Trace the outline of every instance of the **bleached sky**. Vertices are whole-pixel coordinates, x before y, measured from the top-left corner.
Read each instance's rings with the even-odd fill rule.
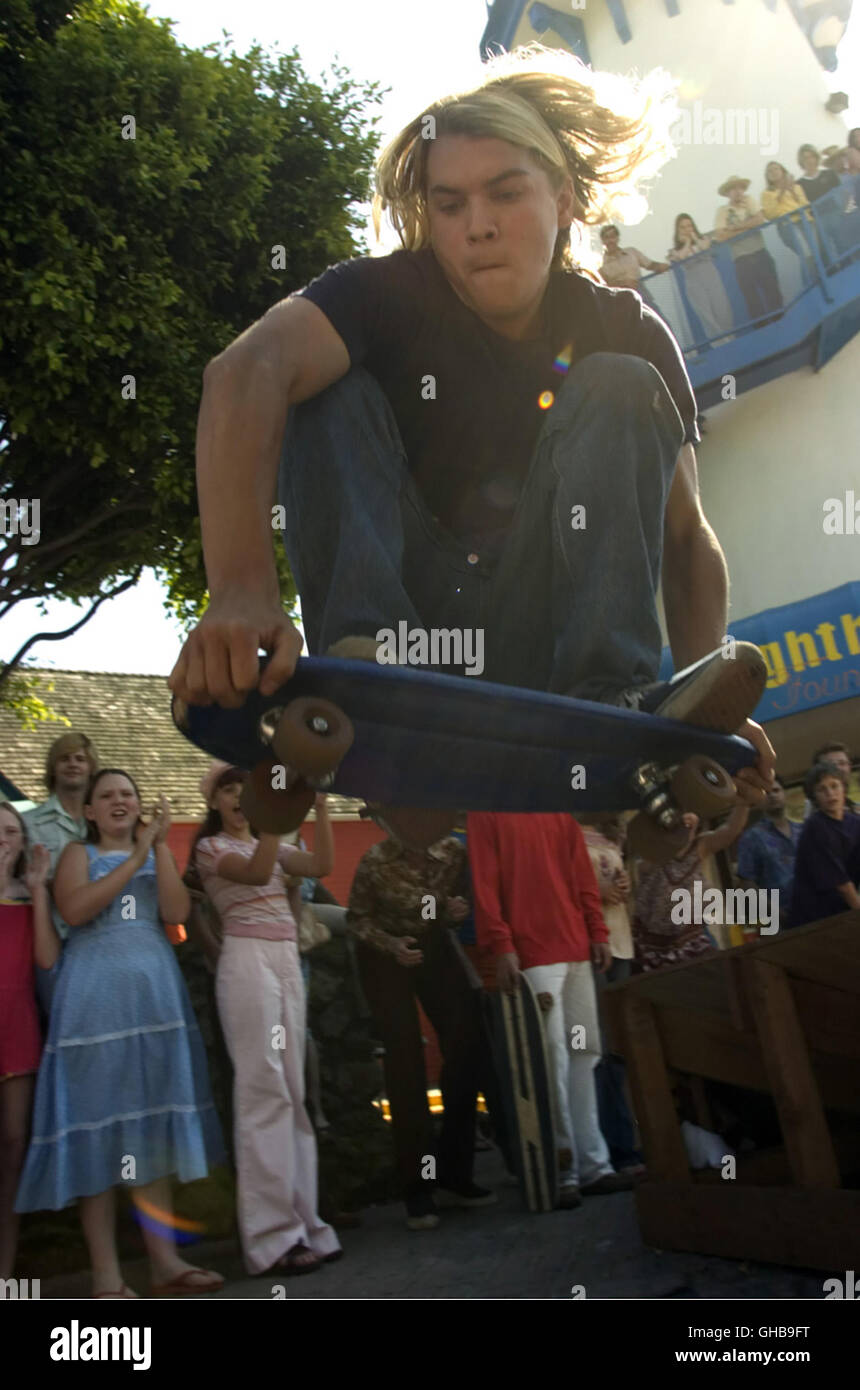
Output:
[[[375,79],[392,88],[382,108],[382,136],[387,139],[442,90],[469,85],[480,76],[479,41],[486,22],[485,0],[313,0],[182,0],[152,0],[150,14],[174,19],[177,38],[189,47],[200,47],[229,33],[237,51],[244,52],[256,41],[266,48],[299,49],[304,69],[316,77],[337,57],[357,79]],[[182,645],[181,629],[164,611],[162,591],[152,571],[147,571],[135,589],[104,605],[80,633],[61,642],[41,642],[29,654],[39,666],[66,669],[168,674]],[[59,631],[82,617],[86,606],[51,602],[43,619],[33,603],[19,605],[0,625],[0,659],[8,660],[34,631]],[[860,2],[840,48],[840,68],[832,83],[852,93],[851,125],[860,124]]]

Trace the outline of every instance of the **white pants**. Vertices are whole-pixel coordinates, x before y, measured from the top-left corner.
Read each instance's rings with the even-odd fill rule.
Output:
[[[336,1234],[317,1216],[317,1143],[304,1103],[305,997],[296,943],[225,936],[216,974],[216,994],[221,1023],[234,1068],[234,1135],[238,1182],[238,1218],[244,1258],[250,1273],[264,1272],[300,1241],[320,1256],[340,1249]]]
[[[531,967],[524,971],[536,994],[546,993],[552,996],[553,1006],[542,1014],[554,1100],[554,1117],[559,1150],[568,1149],[572,1155],[571,1166],[560,1174],[561,1185],[586,1185],[613,1171],[608,1149],[599,1125],[594,1069],[601,1056],[601,1043],[595,987],[591,962],[586,960]]]

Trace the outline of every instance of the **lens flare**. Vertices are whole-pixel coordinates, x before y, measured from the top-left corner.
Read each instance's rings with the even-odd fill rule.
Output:
[[[203,1223],[179,1217],[172,1213],[161,1210],[138,1194],[132,1191],[132,1199],[135,1209],[135,1218],[142,1227],[159,1236],[172,1239],[178,1245],[192,1244],[200,1239],[206,1227]]]
[[[569,370],[572,360],[573,344],[569,343],[565,347],[558,355],[553,364],[553,370],[561,374],[565,374]]]
[[[548,410],[552,405],[554,401],[554,393],[549,390],[545,390],[538,396],[538,404],[541,410]]]

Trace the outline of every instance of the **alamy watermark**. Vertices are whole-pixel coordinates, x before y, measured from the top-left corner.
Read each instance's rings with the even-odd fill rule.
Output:
[[[715,888],[704,888],[701,880],[696,880],[693,890],[678,887],[671,892],[672,907],[670,917],[674,925],[716,925],[735,924],[760,926],[760,935],[774,935],[779,929],[779,889],[731,889],[723,891]]]
[[[479,676],[484,670],[484,629],[434,629],[410,628],[407,621],[401,619],[396,631],[392,628],[383,628],[376,633],[377,649],[377,663],[382,664],[422,666],[450,666],[463,667],[467,676]]]
[[[0,499],[0,536],[9,537],[20,535],[24,546],[37,544],[41,536],[40,523],[40,499],[14,498]]]
[[[740,146],[757,148],[761,157],[774,157],[780,149],[780,116],[777,108],[724,108],[707,106],[700,100],[696,100],[690,108],[683,108],[670,128],[670,137],[676,145],[717,146],[723,147]]]

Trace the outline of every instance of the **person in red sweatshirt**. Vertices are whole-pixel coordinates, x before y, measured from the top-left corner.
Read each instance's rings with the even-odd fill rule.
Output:
[[[578,1207],[582,1195],[599,1195],[633,1187],[636,1177],[614,1171],[599,1124],[593,1071],[602,1054],[593,968],[603,973],[612,964],[607,929],[602,916],[600,895],[581,828],[569,814],[497,813],[469,813],[467,838],[472,874],[477,941],[495,952],[497,987],[511,993],[521,969],[541,999],[553,1091],[562,1207]]]

